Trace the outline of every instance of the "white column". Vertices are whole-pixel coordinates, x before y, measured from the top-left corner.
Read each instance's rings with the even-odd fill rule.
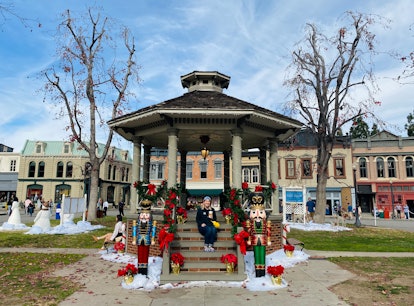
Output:
[[[136,182],[140,180],[140,176],[141,154],[141,138],[138,138],[133,140],[133,154],[132,175],[131,173],[132,182],[130,190],[131,191],[130,198],[130,212],[134,214],[137,210],[138,206],[138,197],[137,190],[136,190],[133,185],[135,181]]]
[[[168,172],[167,187],[170,188],[175,186],[177,182],[177,144],[178,140],[177,133],[177,129],[170,129],[166,132],[168,132]]]
[[[278,186],[278,146],[276,137],[271,139],[269,139],[270,161],[270,180],[276,184]],[[279,213],[279,202],[278,187],[273,194],[272,195],[272,209],[271,214],[274,215],[278,215]]]
[[[242,155],[242,139],[241,135],[242,133],[241,129],[237,129],[232,131],[232,188],[241,189],[242,185],[242,169],[241,165]]]

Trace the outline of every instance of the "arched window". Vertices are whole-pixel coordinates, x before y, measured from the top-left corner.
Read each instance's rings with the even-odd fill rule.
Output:
[[[61,161],[60,160],[57,164],[57,168],[56,177],[61,178],[63,177],[64,169],[64,163]]]
[[[73,163],[71,162],[67,162],[66,169],[66,177],[70,178],[71,177],[73,176]]]
[[[377,177],[384,177],[384,162],[383,158],[379,157],[379,159],[378,157],[376,161],[377,169]]]
[[[243,168],[242,172],[243,178],[243,182],[247,182],[250,183],[250,169],[246,168]]]
[[[258,168],[255,168],[251,169],[251,175],[252,177],[251,176],[252,183],[258,183],[259,181],[259,170]]]
[[[125,178],[127,182],[129,179],[129,168],[126,168],[126,178]]]
[[[125,167],[122,167],[121,170],[121,181],[124,181],[125,177]]]
[[[38,175],[36,176],[40,177],[44,177],[45,171],[45,164],[43,161],[39,162],[38,173]]]
[[[108,165],[108,172],[107,179],[110,180],[111,179],[111,175],[112,167],[111,165]]]
[[[406,176],[409,177],[414,177],[413,164],[413,158],[411,157],[407,157],[405,161],[406,172]]]
[[[116,180],[116,168],[118,167],[115,166],[113,167],[112,180]]]
[[[29,177],[33,177],[35,176],[36,164],[34,161],[32,161],[29,163],[28,176]]]
[[[360,158],[359,161],[359,165],[360,177],[367,178],[367,167],[366,158]]]
[[[395,159],[393,157],[389,157],[387,160],[388,172],[388,177],[396,177],[396,176]]]

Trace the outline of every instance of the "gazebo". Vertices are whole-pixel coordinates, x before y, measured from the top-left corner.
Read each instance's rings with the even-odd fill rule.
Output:
[[[216,71],[194,71],[181,77],[181,85],[189,91],[180,96],[124,115],[109,121],[109,126],[125,139],[134,142],[133,157],[132,181],[145,180],[149,181],[150,153],[152,148],[167,148],[169,161],[177,160],[179,152],[180,159],[181,175],[177,183],[177,163],[169,163],[167,182],[167,188],[173,187],[178,183],[185,188],[186,176],[186,157],[188,152],[201,150],[200,154],[208,154],[207,150],[217,152],[223,152],[224,158],[224,187],[241,188],[242,182],[242,151],[255,148],[260,150],[261,157],[260,173],[262,182],[269,180],[278,183],[278,143],[293,135],[303,126],[301,122],[251,103],[223,94],[223,89],[227,89],[230,82],[230,77]],[[272,214],[278,214],[278,196],[277,191],[272,197]],[[142,178],[140,178],[140,172],[141,151],[144,155]]]

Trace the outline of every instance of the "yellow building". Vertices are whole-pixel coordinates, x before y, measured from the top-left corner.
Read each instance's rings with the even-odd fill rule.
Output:
[[[41,198],[45,200],[51,200],[55,203],[61,201],[62,195],[74,197],[83,197],[85,193],[89,194],[89,185],[90,175],[88,154],[76,143],[57,141],[35,141],[27,140],[21,153],[17,189],[17,195],[19,199],[23,201],[27,198],[34,200]],[[112,146],[108,152],[108,158],[101,164],[100,171],[100,181],[99,196],[110,203],[116,204],[122,200],[129,204],[130,192],[132,160],[127,150],[121,150]],[[99,143],[98,154],[103,151],[103,145]]]

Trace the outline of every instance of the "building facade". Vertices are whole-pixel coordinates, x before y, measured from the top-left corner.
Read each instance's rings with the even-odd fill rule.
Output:
[[[17,185],[18,173],[20,162],[20,153],[13,152],[13,148],[0,144],[0,203],[7,203],[12,193],[16,193]],[[0,207],[3,208],[4,204]]]
[[[357,189],[358,199],[363,211],[370,212],[375,208],[379,210],[386,210],[392,213],[398,204],[402,205],[407,204],[412,212],[414,209],[414,137],[405,137],[397,136],[388,132],[384,131],[373,136],[363,139],[352,139],[353,158],[356,168]]]
[[[21,153],[17,189],[17,195],[21,201],[26,198],[30,198],[34,200],[41,198],[55,202],[60,202],[63,195],[74,197],[83,197],[85,193],[89,195],[90,177],[90,166],[88,154],[76,143],[57,141],[33,141],[27,140]],[[99,196],[110,203],[117,203],[121,201],[129,202],[130,196],[131,174],[132,160],[128,151],[112,147],[108,150],[108,156],[101,165],[100,169]],[[98,154],[103,151],[103,145],[99,143],[98,150]]]

